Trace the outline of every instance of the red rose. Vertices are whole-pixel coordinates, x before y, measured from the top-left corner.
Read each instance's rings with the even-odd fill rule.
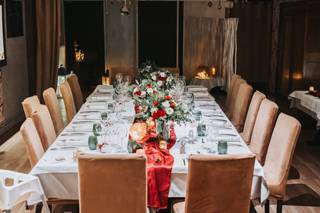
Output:
[[[163,81],[167,80],[166,79],[166,77],[162,77],[160,76],[159,75],[158,80]]]
[[[159,103],[158,101],[154,101],[153,104],[154,107],[156,107],[160,104]]]
[[[161,117],[162,117],[166,116],[166,112],[164,110],[160,109],[158,110],[152,114],[152,118],[155,120]]]
[[[141,95],[141,91],[137,91],[133,94],[140,96]]]
[[[171,108],[175,108],[176,107],[176,103],[175,102],[171,102],[170,105]]]
[[[151,84],[149,84],[145,87],[149,88],[152,88]]]
[[[165,98],[166,100],[170,100],[172,97],[170,95],[166,95]]]
[[[153,94],[157,94],[157,91],[153,90]]]
[[[140,105],[135,105],[135,111],[136,113],[140,113],[142,108]]]

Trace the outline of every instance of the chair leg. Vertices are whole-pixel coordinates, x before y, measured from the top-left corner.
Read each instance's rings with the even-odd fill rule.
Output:
[[[252,201],[250,203],[250,213],[257,213],[257,211],[256,211]]]
[[[265,213],[270,213],[270,203],[268,199],[267,198],[265,205]]]
[[[283,201],[281,200],[277,200],[277,213],[282,213],[282,211]]]

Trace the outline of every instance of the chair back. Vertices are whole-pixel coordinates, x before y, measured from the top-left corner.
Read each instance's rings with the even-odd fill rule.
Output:
[[[249,107],[244,125],[243,132],[240,134],[243,140],[248,144],[250,143],[252,133],[253,129],[256,119],[258,113],[262,100],[266,98],[266,96],[262,93],[256,90],[252,97]]]
[[[71,89],[72,94],[74,99],[75,106],[77,111],[80,109],[83,103],[83,97],[81,89],[79,82],[79,80],[76,74],[70,74],[67,78],[67,82],[68,82]]]
[[[264,99],[261,104],[257,115],[256,121],[254,126],[250,143],[249,147],[254,154],[256,154],[256,157],[259,162],[263,165],[265,160],[265,158],[268,148],[271,136],[277,116],[278,110],[278,105],[273,102],[267,99]]]
[[[25,99],[24,100],[22,103],[22,105],[26,118],[30,117],[33,111],[34,111],[41,105],[39,100],[38,96],[34,95],[36,96],[32,96]]]
[[[21,134],[27,150],[28,156],[30,162],[32,167],[36,165],[36,164],[44,154],[44,150],[42,146],[41,140],[34,124],[31,118],[27,118],[20,128],[20,132]]]
[[[72,120],[76,113],[76,109],[74,100],[71,89],[68,83],[69,82],[65,82],[60,85],[60,89],[63,99],[66,111],[68,122],[70,122]]]
[[[234,86],[237,79],[241,79],[241,76],[236,74],[233,74],[231,77],[230,85],[227,92],[226,101],[225,103],[227,103],[224,105],[229,106],[231,98],[231,94],[233,89],[233,85]]]
[[[47,107],[45,105],[41,107],[36,111],[32,113],[31,117],[34,123],[41,140],[42,145],[45,152],[54,141],[56,139],[56,135],[53,123],[51,119],[51,117]]]
[[[44,91],[43,94],[44,101],[46,105],[47,106],[53,123],[55,130],[56,134],[59,135],[59,133],[63,130],[64,126],[63,120],[58,101],[57,96],[54,89],[53,88],[49,88]]]
[[[296,145],[300,134],[301,128],[300,122],[296,119],[288,115],[281,113],[278,118],[272,135],[267,154],[264,167],[265,179],[267,183],[270,193],[270,195],[279,198],[283,198],[285,194],[286,185],[293,156]]]
[[[224,212],[232,213],[235,212],[249,212],[250,202],[250,198],[253,175],[254,163],[255,159],[254,155],[249,154],[247,155],[191,155],[189,159],[189,169],[187,183],[187,188],[185,206],[185,213],[201,213]]]
[[[79,154],[78,160],[79,170],[80,213],[105,212],[107,207],[109,212],[122,212],[139,213],[146,212],[147,208],[147,196],[146,173],[146,160],[144,156],[136,154],[98,155],[89,154]]]
[[[231,121],[237,130],[238,132],[242,132],[244,123],[250,102],[252,97],[253,89],[251,86],[246,83],[244,83],[240,85],[239,90],[235,99],[235,103],[233,108]]]
[[[234,86],[232,88],[230,100],[228,104],[225,106],[227,107],[227,111],[226,113],[230,120],[231,118],[232,120],[232,115],[233,115],[232,113],[234,109],[237,95],[241,85],[242,84],[246,83],[247,82],[243,79],[237,78],[235,81]]]

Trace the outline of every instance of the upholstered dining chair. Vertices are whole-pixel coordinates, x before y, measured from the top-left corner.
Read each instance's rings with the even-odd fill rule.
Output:
[[[41,105],[39,100],[38,96],[34,95],[34,96],[29,97],[23,100],[22,103],[21,102],[26,118],[30,117],[33,111],[34,111]]]
[[[74,100],[75,105],[77,112],[80,109],[83,103],[83,97],[81,89],[79,82],[79,80],[76,74],[70,74],[67,78],[67,82],[68,82],[71,89]]]
[[[29,160],[32,167],[37,163],[44,153],[40,137],[39,136],[35,126],[31,118],[27,118],[20,128],[20,132],[21,134],[27,150]]]
[[[233,88],[234,84],[235,86],[236,79],[241,79],[241,76],[236,74],[234,74],[231,76],[230,85],[228,89],[225,103],[225,110],[229,110],[227,109],[230,103],[231,99],[231,95]]]
[[[237,130],[238,132],[242,132],[244,123],[250,102],[252,97],[253,89],[251,86],[246,83],[244,83],[240,85],[239,90],[235,99],[233,110],[231,113],[232,116],[231,121]]]
[[[49,112],[47,107],[44,105],[32,113],[31,117],[34,123],[41,140],[42,145],[45,152],[54,141],[56,139],[56,135],[53,123]]]
[[[49,88],[44,91],[43,94],[44,101],[46,105],[48,108],[52,121],[54,125],[55,131],[57,135],[63,130],[64,126],[64,125],[61,112],[60,110],[58,101],[57,96],[54,89],[53,88]]]
[[[256,119],[258,113],[262,100],[266,98],[266,96],[262,93],[256,90],[252,97],[247,114],[244,124],[243,132],[240,133],[240,135],[244,141],[248,144],[250,143],[252,133],[253,129]]]
[[[270,194],[268,199],[265,205],[265,212],[269,213],[269,199],[277,199],[277,213],[282,213],[282,202],[285,195],[286,189],[286,185],[293,156],[294,152],[300,133],[301,129],[301,125],[299,121],[292,117],[288,115],[281,113],[278,118],[272,135],[266,158],[264,168],[265,178]]]
[[[71,89],[68,83],[69,82],[65,82],[60,85],[60,89],[63,99],[66,111],[68,122],[70,122],[72,120],[76,113],[76,109],[74,100]]]
[[[140,213],[147,212],[147,196],[146,173],[146,160],[144,156],[136,154],[101,155],[87,154],[80,153],[78,156],[79,173],[80,213],[87,213],[101,212],[124,213],[128,212],[133,213]]]
[[[249,212],[250,206],[250,197],[255,157],[251,154],[247,154],[243,155],[191,155],[189,158],[189,166],[187,182],[186,197],[185,202],[177,203],[173,205],[173,213],[203,213],[222,212],[226,213],[243,212]],[[235,199],[235,194],[237,195]]]
[[[226,115],[230,118],[228,119],[232,119],[233,112],[236,100],[236,98],[238,94],[240,87],[243,84],[247,82],[243,79],[237,78],[235,81],[234,85],[233,85],[231,93],[230,101],[226,106],[226,110],[227,108]]]
[[[264,165],[265,158],[268,148],[271,136],[277,116],[278,110],[278,105],[273,102],[267,99],[264,99],[261,104],[258,112],[255,124],[253,130],[252,135],[249,146],[250,150],[255,154],[257,159],[260,163],[262,165]]]

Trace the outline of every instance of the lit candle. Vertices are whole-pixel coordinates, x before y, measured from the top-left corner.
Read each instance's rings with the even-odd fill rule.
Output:
[[[309,89],[310,92],[314,92],[315,90],[314,86],[310,86]]]
[[[214,67],[212,67],[212,76],[215,76],[216,74],[216,68]]]

